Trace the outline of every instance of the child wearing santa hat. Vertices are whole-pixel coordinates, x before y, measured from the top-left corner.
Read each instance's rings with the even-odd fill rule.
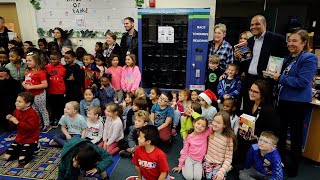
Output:
[[[217,112],[216,108],[211,105],[212,101],[217,101],[217,98],[215,94],[209,89],[208,89],[199,94],[199,100],[201,105],[202,111],[202,117],[205,117],[208,121],[210,125],[213,119],[213,118]]]

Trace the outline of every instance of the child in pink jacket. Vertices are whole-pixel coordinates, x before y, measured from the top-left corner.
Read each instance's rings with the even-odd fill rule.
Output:
[[[135,90],[138,88],[141,81],[141,74],[138,66],[134,65],[136,64],[136,56],[133,54],[128,54],[126,57],[125,61],[126,65],[122,68],[121,85],[121,87],[124,92],[124,93],[131,92],[134,94]]]

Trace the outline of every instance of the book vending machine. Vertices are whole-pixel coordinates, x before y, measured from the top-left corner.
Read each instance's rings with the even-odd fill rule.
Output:
[[[142,87],[146,89],[157,87],[163,89],[181,89],[186,88],[204,90],[204,86],[207,57],[208,38],[210,9],[138,9],[138,21],[139,67],[142,74]]]

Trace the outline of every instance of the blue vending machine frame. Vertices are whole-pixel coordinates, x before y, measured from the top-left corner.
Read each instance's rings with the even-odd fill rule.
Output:
[[[188,31],[187,42],[186,79],[185,88],[189,88],[190,90],[197,89],[203,91],[205,87],[205,73],[207,65],[207,53],[209,32],[209,28],[210,8],[172,9],[164,9],[160,8],[158,9],[138,9],[138,40],[139,48],[138,46],[139,67],[142,74],[142,83],[144,78],[143,69],[142,39],[143,33],[143,24],[142,20],[144,15],[188,15]],[[173,89],[171,88],[164,88],[167,89]],[[148,88],[145,89],[149,90]]]

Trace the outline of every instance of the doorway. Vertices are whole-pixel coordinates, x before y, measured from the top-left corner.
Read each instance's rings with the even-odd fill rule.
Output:
[[[0,3],[0,16],[1,16],[5,19],[6,23],[5,25],[11,30],[12,26],[14,28],[14,32],[16,33],[20,40],[21,38],[22,40],[21,35],[20,28],[18,18],[16,7],[16,4],[14,3]]]

